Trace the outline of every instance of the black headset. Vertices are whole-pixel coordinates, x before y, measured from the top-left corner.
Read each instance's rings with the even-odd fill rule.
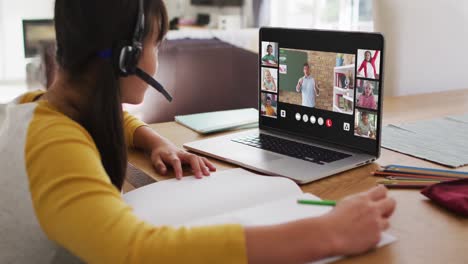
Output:
[[[139,3],[137,20],[133,38],[131,44],[132,45],[126,45],[121,48],[117,63],[119,75],[125,77],[131,75],[135,75],[141,79],[161,93],[171,103],[173,99],[172,96],[165,90],[163,86],[152,77],[137,66],[142,53],[143,47],[143,40],[145,28],[144,0],[138,0]]]

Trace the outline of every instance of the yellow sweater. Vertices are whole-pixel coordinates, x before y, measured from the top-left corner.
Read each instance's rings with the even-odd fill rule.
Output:
[[[24,151],[24,164],[34,211],[41,228],[47,237],[88,263],[247,263],[244,232],[240,225],[228,225],[198,228],[181,228],[177,229],[167,226],[156,227],[139,220],[133,213],[131,208],[124,203],[119,192],[112,184],[101,163],[99,152],[88,132],[81,126],[58,111],[46,101],[31,102],[40,93],[36,92],[24,95],[18,103],[28,105],[32,112],[26,120],[15,120],[15,122],[27,122],[24,141],[24,149],[14,149],[9,151]],[[145,124],[125,112],[124,117],[126,139],[128,146],[133,146],[133,131]],[[21,174],[21,170],[7,172],[11,177]],[[6,120],[2,125],[0,117],[0,126],[11,127]],[[0,137],[0,141],[9,139]],[[7,155],[0,158],[8,159]]]

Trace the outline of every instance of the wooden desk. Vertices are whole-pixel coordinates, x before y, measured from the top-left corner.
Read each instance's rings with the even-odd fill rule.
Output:
[[[344,260],[338,263],[437,263],[468,263],[468,220],[454,215],[434,205],[430,202],[416,190],[391,190],[390,195],[396,199],[398,204],[395,214],[391,220],[392,228],[388,231],[399,239],[396,243],[365,255]],[[389,98],[384,102],[384,123],[397,123],[441,117],[446,115],[468,113],[468,90],[458,91],[405,97]],[[369,174],[378,168],[379,164],[384,165],[394,163],[398,164],[438,168],[438,165],[391,151],[383,149],[381,158],[376,163],[346,172],[309,184],[302,186],[303,191],[315,194],[325,199],[340,199],[348,195],[366,190],[375,185],[377,179]],[[190,130],[173,122],[153,125],[151,127],[180,146],[184,143],[205,138]],[[172,178],[156,175],[149,161],[142,153],[131,151],[129,157],[131,163],[158,181]],[[214,161],[219,170],[231,168],[235,166],[222,162]],[[129,191],[133,187],[127,183],[124,188]],[[468,171],[468,166],[458,170]]]

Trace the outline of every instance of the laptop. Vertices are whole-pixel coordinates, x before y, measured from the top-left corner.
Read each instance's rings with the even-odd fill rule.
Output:
[[[384,37],[380,34],[370,33],[273,28],[261,28],[259,34],[259,79],[258,88],[259,108],[259,128],[189,143],[183,145],[188,150],[225,161],[266,174],[288,177],[300,184],[304,184],[375,161],[380,155],[383,85]]]

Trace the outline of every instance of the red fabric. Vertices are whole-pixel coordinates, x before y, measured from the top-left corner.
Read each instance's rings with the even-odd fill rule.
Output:
[[[376,51],[373,57],[370,62],[373,67],[374,73],[374,75],[377,79],[377,73],[376,69],[375,62],[378,56],[379,52],[380,51]],[[364,61],[362,62],[360,67],[358,71],[359,73],[363,68],[364,70],[364,74],[366,78],[368,77],[367,74],[367,62],[364,58]]]
[[[439,205],[453,212],[463,216],[468,217],[468,179],[462,179],[448,182],[444,182],[430,186],[424,189],[421,193]]]
[[[374,95],[372,94],[369,96],[365,96],[367,95],[363,94],[359,97],[359,101],[358,106],[360,107],[372,109],[376,109],[377,107]]]

